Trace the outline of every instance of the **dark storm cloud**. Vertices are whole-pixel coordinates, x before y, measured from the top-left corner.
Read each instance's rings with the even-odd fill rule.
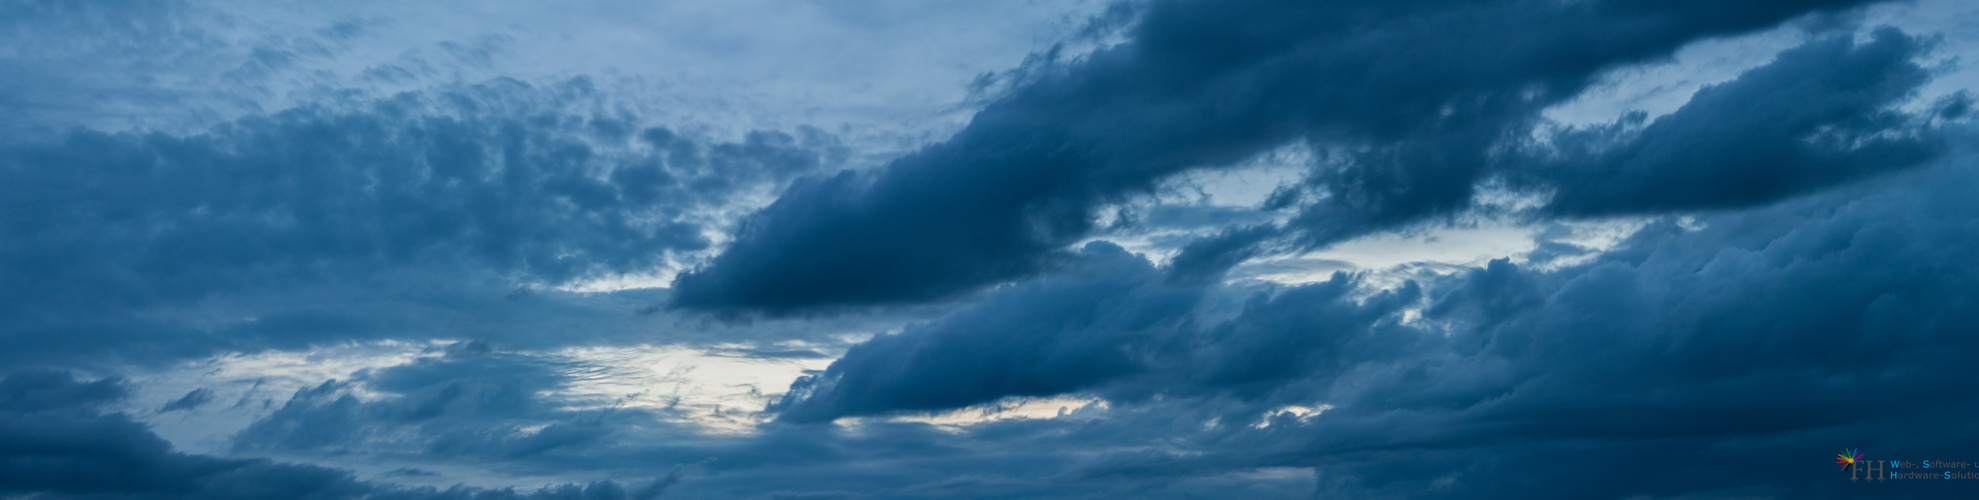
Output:
[[[1979,435],[1979,427],[1952,417],[1973,411],[1979,388],[1962,382],[1979,376],[1963,358],[1975,348],[1979,294],[1971,261],[1957,255],[1979,241],[1968,218],[1977,207],[1966,191],[1979,171],[1967,157],[1875,192],[1865,188],[1763,210],[1706,219],[1704,230],[1652,226],[1620,250],[1591,263],[1554,272],[1537,272],[1500,262],[1453,282],[1426,315],[1453,324],[1447,348],[1383,362],[1388,367],[1333,386],[1328,401],[1339,406],[1314,422],[1311,437],[1284,451],[1325,469],[1340,494],[1455,497],[1672,495],[1747,488],[1783,496],[1912,496],[1939,485],[1854,490],[1832,470],[1779,463],[1780,457],[1811,457],[1832,448],[1861,446],[1887,457],[1962,453]],[[1517,464],[1550,456],[1562,466],[1552,480],[1520,478]],[[1654,464],[1686,464],[1681,474],[1632,474]],[[1440,491],[1433,484],[1445,475],[1456,478]]]
[[[1095,208],[1150,191],[1161,178],[1190,168],[1222,166],[1300,139],[1344,152],[1343,167],[1323,171],[1314,181],[1332,195],[1309,212],[1301,234],[1311,244],[1321,244],[1466,208],[1493,146],[1531,126],[1539,110],[1573,96],[1601,69],[1660,58],[1692,40],[1765,28],[1811,12],[1837,12],[1860,2],[1765,2],[1734,5],[1688,2],[1278,2],[1261,0],[1236,3],[1154,2],[1133,28],[1126,43],[1048,68],[976,115],[968,127],[951,138],[868,174],[848,172],[795,186],[741,229],[734,244],[708,266],[678,278],[676,305],[692,308],[784,312],[802,309],[924,301],[1035,273],[1070,258],[1062,248],[1092,232]]]
[[[30,412],[72,408],[88,408],[122,399],[128,396],[128,388],[122,380],[110,378],[81,383],[65,372],[46,370],[27,370],[8,374],[6,378],[0,380],[0,405],[15,412]]]
[[[1882,28],[1858,46],[1847,35],[1818,40],[1780,54],[1776,60],[1725,83],[1700,89],[1681,109],[1644,126],[1640,114],[1611,125],[1564,133],[1553,138],[1556,157],[1527,173],[1511,173],[1547,179],[1538,183],[1557,192],[1548,209],[1563,215],[1598,215],[1749,206],[1872,174],[1913,167],[1942,153],[1943,141],[1915,117],[1893,110],[1929,79],[1928,71],[1914,62],[1926,43],[1891,28]]]
[[[1063,274],[1002,289],[980,306],[898,334],[879,337],[851,349],[822,375],[798,381],[780,406],[784,420],[824,421],[843,416],[877,414],[890,411],[944,409],[989,402],[1004,396],[1039,396],[1069,392],[1137,371],[1152,345],[1137,345],[1136,338],[1163,338],[1183,320],[1198,300],[1199,288],[1166,286],[1159,272],[1142,259],[1106,242],[1089,244]]]
[[[1088,246],[1061,272],[1002,287],[961,313],[862,345],[779,404],[785,419],[752,438],[684,445],[655,441],[622,446],[577,443],[562,462],[682,463],[709,458],[708,473],[679,484],[687,494],[734,497],[865,495],[882,498],[1003,495],[1046,499],[1121,494],[1167,499],[1248,491],[1267,497],[1305,496],[1312,491],[1355,498],[1662,497],[1689,495],[1930,497],[1956,494],[1961,484],[1850,484],[1826,463],[1836,447],[1862,447],[1881,457],[1958,455],[1979,433],[1968,420],[1979,391],[1958,381],[1979,378],[1966,361],[1979,321],[1973,266],[1957,256],[1979,237],[1965,221],[1979,206],[1965,191],[1979,176],[1969,159],[1752,210],[1701,216],[1693,224],[1657,223],[1592,262],[1547,272],[1503,261],[1424,286],[1376,290],[1348,275],[1301,287],[1265,288],[1179,287],[1158,267],[1105,243]],[[847,416],[938,410],[1015,395],[1104,396],[1114,408],[1055,420],[993,422],[945,432],[922,424],[871,422],[851,427],[793,424]],[[453,369],[456,358],[406,366],[392,392],[408,396],[455,378],[506,383],[498,370]],[[385,413],[325,412],[386,434],[420,428],[421,423],[374,418]],[[1307,479],[1265,481],[1246,475],[1270,467],[1315,468]],[[1314,417],[1274,411],[1285,405],[1331,408]],[[1413,309],[1424,321],[1404,322]]]
[[[1706,87],[1674,114],[1534,135],[1541,110],[1580,95],[1603,70],[1657,60],[1694,41],[1847,10],[1858,2],[1551,1],[1161,2],[1112,9],[1093,26],[1131,26],[1126,43],[1066,62],[1045,54],[1015,73],[964,132],[876,171],[808,177],[742,226],[731,249],[678,281],[678,307],[729,312],[839,311],[983,293],[914,311],[859,311],[888,321],[927,320],[855,345],[822,373],[800,380],[769,409],[778,419],[741,436],[699,433],[682,412],[572,395],[582,382],[639,380],[533,350],[554,346],[703,338],[805,338],[889,329],[842,318],[781,319],[676,332],[629,311],[670,297],[666,290],[574,297],[525,287],[651,269],[710,244],[711,210],[838,165],[839,148],[823,133],[755,133],[727,143],[655,126],[621,111],[581,79],[540,86],[500,80],[369,100],[330,100],[188,134],[76,131],[0,147],[0,367],[0,463],[0,496],[42,498],[869,498],[1374,498],[1947,497],[1969,492],[1968,483],[1851,485],[1826,462],[1839,447],[1863,447],[1873,459],[1959,458],[1978,442],[1979,336],[1978,197],[1968,97],[1914,107],[1932,40],[1891,30],[1816,39],[1730,81]],[[296,390],[232,436],[230,453],[375,464],[376,479],[325,466],[180,452],[129,414],[132,382],[17,367],[78,363],[120,374],[226,350],[290,349],[377,338],[492,338]],[[1507,259],[1456,273],[1349,274],[1299,286],[1220,280],[1245,260],[1470,211],[1479,184],[1547,196],[1528,216],[1554,226],[1521,264]],[[0,35],[86,45],[66,53],[114,52],[139,76],[224,44],[161,4],[0,2]],[[1158,205],[1138,215],[1127,207],[1186,169],[1224,167],[1295,142],[1319,152],[1307,183],[1283,189],[1261,208],[1298,210],[1288,225],[1264,210]],[[367,29],[354,21],[193,64],[248,89]],[[993,416],[1023,397],[1101,398],[1055,417],[940,426],[884,418],[969,408]],[[1570,243],[1547,218],[1660,216],[1630,239],[1603,252]],[[634,478],[533,489],[409,488],[381,481],[440,482],[464,469],[493,478]],[[1091,236],[1144,229],[1195,236],[1166,267]],[[161,422],[216,414],[213,391],[177,389],[134,411]],[[789,348],[724,343],[703,353],[748,358],[830,358],[828,342]],[[484,70],[516,41],[494,36],[441,47]],[[0,90],[130,83],[114,70],[51,83],[0,82]],[[417,79],[417,64],[373,66],[376,80]],[[0,95],[0,109],[53,102],[41,95]],[[1307,259],[1273,265],[1349,269],[1351,264]],[[52,75],[71,67],[51,56],[30,61]],[[1123,222],[1102,228],[1094,215],[1111,208]],[[43,113],[0,125],[56,123]]]
[[[194,136],[76,131],[60,141],[0,147],[0,223],[9,241],[0,251],[0,315],[11,318],[0,334],[10,356],[54,352],[66,355],[151,344],[155,355],[186,355],[264,337],[288,342],[361,330],[368,315],[304,310],[261,310],[252,325],[194,325],[141,315],[146,310],[197,304],[216,295],[259,296],[311,295],[318,305],[340,285],[378,296],[422,279],[459,283],[557,284],[600,274],[656,271],[671,256],[705,248],[707,216],[742,190],[773,184],[835,161],[841,151],[828,135],[806,129],[798,135],[754,131],[738,142],[712,142],[637,123],[636,118],[611,111],[585,78],[539,87],[508,80],[342,105],[313,106],[235,121]]]
[[[1265,242],[1279,232],[1279,228],[1271,225],[1254,225],[1228,228],[1217,234],[1193,240],[1181,246],[1179,253],[1169,262],[1169,270],[1173,280],[1201,282],[1222,277],[1227,271],[1246,260],[1259,254]]]
[[[1968,144],[1946,164],[1758,209],[1700,217],[1693,225],[1659,221],[1592,262],[1550,271],[1532,270],[1503,260],[1418,290],[1412,285],[1378,293],[1348,277],[1256,295],[1234,315],[1196,306],[1186,317],[1164,316],[1173,327],[1122,334],[1087,328],[1033,332],[981,320],[935,325],[873,340],[852,353],[890,351],[886,359],[848,355],[819,378],[794,386],[786,420],[799,421],[992,400],[1001,395],[1047,395],[979,382],[1017,380],[1065,371],[1039,359],[1132,359],[1131,369],[1086,362],[1096,376],[1054,378],[1063,394],[1104,396],[1117,405],[1103,422],[1054,424],[1050,439],[1080,450],[1126,449],[1158,440],[1173,449],[1092,455],[1065,464],[1077,478],[1199,477],[1259,467],[1314,467],[1320,494],[1359,498],[1607,498],[1729,494],[1795,497],[1932,497],[1965,491],[1954,481],[1866,485],[1851,483],[1823,459],[1843,447],[1860,447],[1883,459],[1958,455],[1979,439],[1979,427],[1964,417],[1979,409],[1979,373],[1967,359],[1979,345],[1979,267],[1962,255],[1979,244],[1971,216],[1979,207],[1969,191],[1979,178]],[[1136,287],[1093,288],[1107,297],[1053,298],[1049,278],[994,291],[981,312],[1023,317],[1007,309],[1018,303],[1070,307],[1077,317],[1102,318],[1163,306]],[[1046,335],[1015,346],[949,347],[1000,335]],[[1286,404],[1330,408],[1311,418],[1270,411]],[[1135,273],[1147,284],[1165,283],[1143,262]],[[1419,310],[1423,321],[1401,322],[1407,310]]]
[[[0,434],[8,437],[0,442],[0,494],[56,499],[77,498],[296,499],[438,499],[442,498],[509,499],[593,498],[598,499],[649,499],[659,497],[677,478],[662,478],[645,487],[626,487],[609,480],[583,486],[569,484],[525,492],[456,486],[445,490],[384,485],[357,480],[348,472],[314,466],[258,460],[228,459],[175,452],[171,445],[125,414],[103,412],[99,407],[124,397],[124,382],[108,378],[84,383],[61,371],[21,371],[0,378]]]
[[[1337,272],[1330,281],[1251,296],[1230,321],[1208,326],[1197,317],[1208,291],[1197,283],[1178,284],[1145,260],[1104,242],[1089,244],[1063,272],[997,289],[984,303],[938,321],[856,345],[820,375],[799,380],[780,403],[771,407],[784,421],[817,422],[843,417],[958,408],[1014,396],[1047,396],[1091,390],[1130,400],[1161,392],[1192,395],[1266,391],[1291,378],[1342,370],[1356,360],[1403,353],[1415,335],[1394,324],[1394,314],[1422,297],[1415,284],[1369,297],[1352,297],[1360,281]],[[1128,377],[1135,380],[1110,393],[1102,388]]]

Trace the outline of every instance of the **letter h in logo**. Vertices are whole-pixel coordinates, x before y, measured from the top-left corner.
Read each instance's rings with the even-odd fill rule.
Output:
[[[1884,470],[1882,462],[1873,460],[1857,460],[1850,465],[1851,482],[1859,479],[1880,481],[1885,479],[1882,474]]]

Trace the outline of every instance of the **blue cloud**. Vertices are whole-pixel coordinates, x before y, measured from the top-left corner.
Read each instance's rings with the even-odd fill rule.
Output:
[[[61,371],[15,372],[0,379],[0,430],[10,437],[0,444],[0,492],[37,498],[220,498],[253,499],[304,498],[337,499],[379,498],[410,499],[465,498],[558,498],[657,499],[678,477],[663,477],[644,487],[628,488],[610,480],[583,486],[568,484],[519,493],[511,489],[495,490],[458,486],[444,490],[400,487],[359,481],[347,472],[322,467],[257,460],[236,460],[174,452],[171,445],[122,413],[103,413],[97,406],[124,397],[123,381],[110,379],[82,382]]]
[[[673,259],[707,248],[708,212],[720,210],[739,191],[782,182],[838,160],[843,153],[830,136],[807,128],[798,135],[754,131],[738,142],[703,142],[665,128],[639,126],[626,116],[577,114],[567,109],[596,92],[580,77],[548,89],[507,80],[338,107],[306,107],[229,123],[202,134],[74,132],[61,141],[0,147],[0,192],[9,202],[0,219],[12,242],[0,251],[0,277],[15,285],[0,293],[0,313],[16,319],[0,330],[11,356],[91,354],[76,343],[41,345],[58,338],[95,338],[95,351],[144,347],[154,354],[191,355],[258,344],[307,345],[307,337],[365,336],[366,313],[315,310],[261,311],[253,324],[214,339],[188,324],[142,318],[139,311],[188,306],[216,296],[312,294],[346,283],[374,296],[435,285],[431,280],[459,283],[561,284],[602,274],[658,272]],[[420,272],[427,283],[386,283]]]

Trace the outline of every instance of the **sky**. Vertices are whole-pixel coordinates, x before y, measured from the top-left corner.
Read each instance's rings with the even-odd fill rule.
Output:
[[[1613,498],[1617,499],[1948,498],[1979,491],[1979,131],[1972,119],[1979,78],[1979,5],[1957,1],[1172,0],[577,2],[457,1],[0,0],[0,499],[212,499]],[[1850,480],[1873,461],[1898,479]]]

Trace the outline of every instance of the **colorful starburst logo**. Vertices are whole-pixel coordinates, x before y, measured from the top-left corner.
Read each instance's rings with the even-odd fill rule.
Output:
[[[1838,468],[1845,469],[1864,457],[1857,449],[1845,449],[1843,453],[1837,455],[1837,460]]]

